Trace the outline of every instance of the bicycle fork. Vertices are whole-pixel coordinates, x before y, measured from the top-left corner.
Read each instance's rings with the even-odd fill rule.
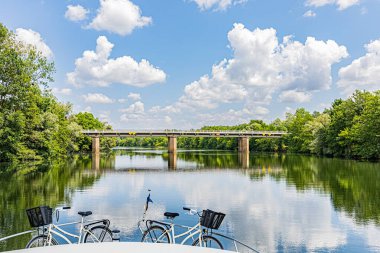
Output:
[[[51,232],[52,228],[52,224],[50,224],[47,229],[48,233],[47,234],[47,240],[45,241],[43,246],[45,247],[46,246],[51,246],[52,240],[52,236]],[[45,230],[45,227],[43,227],[43,230]],[[43,235],[45,232],[46,231],[43,231]]]

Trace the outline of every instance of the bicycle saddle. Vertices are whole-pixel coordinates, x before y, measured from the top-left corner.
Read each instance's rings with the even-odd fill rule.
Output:
[[[83,217],[85,217],[93,214],[92,213],[91,211],[81,211],[77,213]]]
[[[165,211],[164,216],[167,218],[172,218],[172,219],[180,215],[178,213],[166,212]]]

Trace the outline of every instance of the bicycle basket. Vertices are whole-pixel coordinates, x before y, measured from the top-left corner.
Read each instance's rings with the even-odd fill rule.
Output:
[[[31,227],[38,227],[48,225],[52,223],[52,208],[51,208],[48,206],[38,206],[40,207],[36,207],[28,209],[26,211]]]
[[[207,209],[208,210],[203,210],[201,218],[201,222],[200,220],[202,226],[212,229],[218,229],[220,226],[225,216],[225,214]]]

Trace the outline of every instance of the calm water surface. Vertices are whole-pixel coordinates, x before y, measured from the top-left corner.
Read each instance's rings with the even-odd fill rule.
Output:
[[[139,241],[141,236],[136,224],[142,215],[147,189],[151,189],[154,203],[149,206],[149,218],[163,220],[163,211],[179,212],[178,223],[192,225],[197,221],[196,217],[187,215],[182,210],[182,206],[190,206],[200,210],[209,208],[227,214],[219,231],[238,239],[252,246],[262,252],[380,252],[380,164],[359,162],[335,159],[288,155],[263,155],[253,154],[249,157],[241,157],[236,153],[209,151],[181,151],[175,156],[168,155],[165,151],[155,150],[116,150],[111,154],[98,157],[80,156],[64,161],[58,161],[47,164],[36,164],[0,165],[0,237],[30,229],[25,212],[26,208],[42,205],[58,206],[71,205],[73,209],[61,214],[61,222],[78,220],[78,210],[90,210],[94,213],[91,218],[107,218],[111,220],[111,227],[122,230],[121,241]],[[0,244],[0,251],[23,248],[31,237],[27,235]],[[224,242],[228,248],[232,246],[228,242]],[[77,229],[73,226],[70,231]]]

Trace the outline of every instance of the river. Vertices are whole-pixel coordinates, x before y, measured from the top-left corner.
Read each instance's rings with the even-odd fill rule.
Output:
[[[94,213],[91,218],[110,218],[112,228],[121,229],[121,241],[138,241],[142,238],[136,223],[142,216],[147,190],[151,188],[151,198],[154,202],[149,205],[148,216],[153,219],[164,220],[163,211],[180,212],[179,217],[174,220],[179,223],[190,225],[197,223],[197,218],[184,213],[182,206],[189,206],[200,210],[209,208],[227,214],[218,232],[235,238],[250,245],[261,252],[380,252],[380,164],[337,159],[292,155],[270,154],[252,154],[248,157],[242,157],[234,152],[212,151],[188,151],[180,150],[174,157],[162,150],[136,149],[118,149],[109,154],[102,154],[98,157],[87,155],[79,155],[63,161],[53,161],[41,164],[31,163],[11,164],[0,164],[0,238],[12,234],[30,229],[25,212],[26,208],[42,205],[59,206],[70,205],[73,209],[60,213],[60,222],[75,221],[79,218],[76,212],[90,210]],[[31,237],[27,235],[0,243],[0,251],[23,248]],[[227,248],[233,247],[229,242],[223,242]]]

